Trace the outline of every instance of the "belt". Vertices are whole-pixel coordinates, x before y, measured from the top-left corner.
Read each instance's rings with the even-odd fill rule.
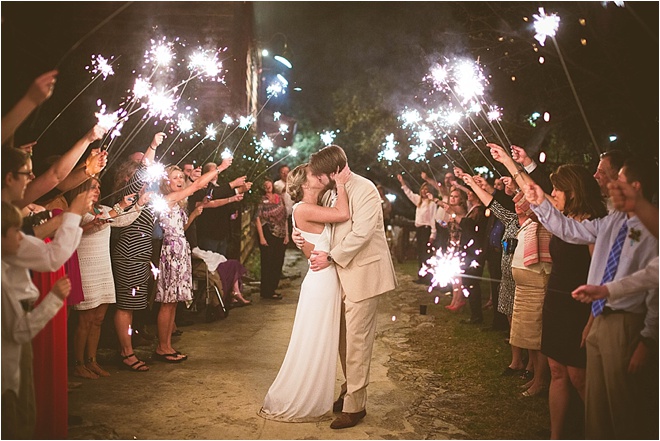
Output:
[[[615,314],[624,313],[628,313],[628,311],[622,310],[616,310],[611,308],[607,306],[606,305],[603,309],[602,314],[605,315]]]

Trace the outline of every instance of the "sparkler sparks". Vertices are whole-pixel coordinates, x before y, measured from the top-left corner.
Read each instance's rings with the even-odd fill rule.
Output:
[[[159,180],[168,177],[165,171],[165,167],[162,163],[158,162],[154,162],[147,166],[146,171],[146,180],[149,182],[155,182]]]
[[[556,13],[549,15],[546,14],[543,7],[539,7],[539,14],[533,14],[534,22],[534,27],[536,34],[534,37],[542,47],[545,45],[545,41],[547,37],[554,38],[558,29],[560,18]]]
[[[149,262],[151,266],[151,271],[155,281],[156,279],[157,281],[160,272],[159,268],[158,268],[151,262]]]
[[[100,111],[95,113],[98,125],[108,131],[112,130],[110,134],[111,140],[121,135],[120,131],[123,127],[124,121],[119,121],[121,118],[126,116],[127,112],[120,108],[116,111],[112,113],[106,114],[106,105],[102,103],[100,99],[96,102],[100,107]]]
[[[157,91],[151,91],[147,96],[149,97],[148,102],[142,104],[142,107],[148,109],[149,114],[162,120],[171,118],[175,113],[176,100],[173,94],[170,94],[166,91],[155,92]]]
[[[148,96],[151,90],[151,86],[149,82],[142,78],[137,78],[132,91],[135,98],[140,99]]]
[[[87,65],[85,69],[90,70],[91,73],[95,75],[100,74],[103,76],[103,80],[105,81],[109,75],[114,75],[114,71],[112,65],[108,62],[114,58],[112,55],[109,60],[99,54],[100,55],[92,55],[91,67]]]
[[[212,123],[206,127],[205,135],[205,139],[209,139],[214,140],[216,139],[217,130]]]
[[[463,272],[461,265],[464,257],[464,253],[454,251],[451,247],[444,254],[441,249],[437,250],[436,254],[425,262],[419,272],[419,275],[423,277],[429,274],[433,275],[429,292],[436,286],[445,287],[451,284],[456,284],[460,282],[460,276]]]
[[[279,120],[281,116],[281,112],[276,111],[276,112],[273,113],[273,119],[274,121],[278,121]]]
[[[233,118],[232,118],[228,115],[225,114],[225,115],[222,120],[222,124],[223,123],[228,126],[234,123]]]
[[[289,128],[288,124],[280,124],[279,129],[280,134],[284,135],[285,134],[289,132]]]
[[[192,122],[188,116],[181,114],[179,114],[177,124],[178,127],[180,132],[185,133],[191,131],[193,127],[193,123]]]
[[[159,214],[167,213],[170,210],[168,202],[162,195],[156,194],[151,198],[150,206],[153,212]]]
[[[214,80],[223,81],[219,76],[222,71],[222,62],[217,60],[217,54],[206,50],[200,49],[192,54],[189,60],[188,68],[192,71],[197,71],[201,74]]]
[[[240,116],[239,118],[239,122],[238,126],[243,129],[247,129],[254,121],[254,119],[251,114],[248,116]]]
[[[264,152],[265,151],[270,151],[273,149],[274,145],[272,140],[264,133],[258,142],[258,144]]]
[[[268,98],[275,97],[276,97],[280,94],[285,94],[286,92],[286,85],[279,81],[275,81],[269,85],[266,90],[266,91]]]
[[[223,160],[233,158],[233,155],[231,151],[227,148],[225,148],[225,150],[221,153],[221,157]]]
[[[145,53],[145,62],[154,64],[157,66],[169,66],[175,55],[172,48],[173,44],[172,42],[167,42],[164,36],[160,42],[158,42],[151,40],[152,45],[150,49]]]
[[[333,131],[326,131],[320,134],[320,138],[324,145],[331,145],[336,137],[336,133]]]
[[[399,153],[395,150],[395,146],[399,143],[394,140],[394,134],[392,133],[386,136],[386,140],[383,144],[384,150],[378,153],[378,159],[379,161],[383,160],[387,161],[391,163],[397,160]]]

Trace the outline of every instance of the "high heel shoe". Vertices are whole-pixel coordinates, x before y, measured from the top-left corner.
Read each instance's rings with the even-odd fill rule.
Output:
[[[245,306],[250,305],[253,303],[250,301],[245,299],[240,292],[234,292],[232,293],[233,299],[232,304],[234,304],[237,306]]]
[[[458,312],[465,306],[467,302],[463,301],[465,302],[463,302],[452,308],[449,309],[453,312]]]

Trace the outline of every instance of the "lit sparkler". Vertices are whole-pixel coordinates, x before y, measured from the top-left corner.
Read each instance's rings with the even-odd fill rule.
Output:
[[[156,279],[157,281],[160,272],[159,268],[156,267],[153,263],[154,262],[149,262],[151,266],[151,271],[155,281]]]
[[[109,75],[114,75],[114,71],[112,66],[109,62],[115,57],[111,56],[109,60],[99,54],[100,55],[92,55],[91,66],[86,66],[85,70],[90,70],[91,73],[95,75],[99,74],[102,75],[105,81]]]
[[[545,41],[547,37],[554,38],[558,29],[560,18],[556,13],[549,15],[546,14],[543,7],[539,7],[539,14],[533,14],[534,22],[534,27],[536,34],[534,37],[542,47],[545,45]]]
[[[290,125],[282,123],[284,124],[280,124],[279,129],[280,134],[284,135],[285,134],[289,132],[289,126]]]
[[[281,112],[277,111],[273,113],[273,119],[274,121],[278,121],[279,120],[281,116]]]
[[[384,149],[378,153],[378,159],[379,161],[383,160],[387,161],[391,164],[393,162],[397,160],[399,154],[395,148],[398,143],[394,139],[394,134],[392,133],[386,136],[386,140],[383,144]]]
[[[185,133],[190,132],[193,128],[193,123],[189,117],[185,115],[179,113],[178,118],[177,125],[180,132]]]
[[[205,139],[209,139],[214,140],[216,139],[217,130],[212,123],[206,127],[205,135]]]
[[[243,129],[247,129],[254,121],[254,119],[251,114],[247,116],[240,116],[239,118],[239,122],[238,126]]]
[[[165,37],[160,41],[151,40],[152,45],[150,49],[146,51],[144,57],[146,62],[153,64],[157,67],[160,66],[169,66],[175,55],[172,48],[174,43],[170,42],[167,42]]]
[[[455,251],[450,247],[445,254],[441,249],[437,250],[435,255],[428,259],[422,266],[418,274],[423,277],[430,273],[433,277],[429,289],[430,293],[435,286],[445,287],[449,285],[460,283],[460,278],[463,271],[461,268],[464,258],[464,253],[459,251]]]
[[[151,198],[150,205],[153,212],[157,214],[161,214],[166,213],[170,210],[168,201],[160,194],[156,194]]]
[[[151,87],[150,83],[146,80],[142,78],[137,78],[133,87],[132,92],[136,99],[140,99],[148,96],[151,91]]]
[[[165,167],[162,163],[158,162],[154,162],[146,167],[146,180],[149,182],[155,182],[159,180],[168,177],[165,171]]]
[[[324,145],[331,145],[336,137],[336,133],[333,131],[326,131],[320,134],[320,138]]]
[[[223,160],[226,159],[233,158],[233,155],[231,151],[227,148],[225,148],[225,150],[221,153],[221,157]]]
[[[222,120],[222,124],[223,123],[228,126],[234,123],[233,118],[226,114],[225,114]]]
[[[110,131],[109,136],[113,139],[121,135],[120,129],[121,130],[125,121],[124,120],[120,121],[120,118],[125,117],[127,112],[122,109],[121,108],[112,113],[106,113],[106,105],[102,103],[100,99],[96,102],[100,107],[100,111],[95,113],[98,125],[108,131]]]
[[[223,68],[222,62],[217,60],[217,53],[212,53],[208,51],[200,49],[191,55],[188,67],[191,71],[197,71],[202,75],[210,78],[214,81],[223,81],[219,76]]]
[[[258,142],[259,147],[264,151],[270,151],[273,149],[274,145],[272,140],[264,133]]]

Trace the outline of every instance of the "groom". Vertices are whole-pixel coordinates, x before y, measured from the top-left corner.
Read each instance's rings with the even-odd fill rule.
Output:
[[[342,414],[331,423],[331,428],[340,429],[355,426],[366,414],[367,386],[369,382],[369,371],[375,334],[378,296],[395,288],[397,283],[391,258],[385,235],[380,196],[374,184],[362,176],[353,173],[345,186],[348,195],[351,218],[346,222],[333,224],[330,252],[312,251],[310,270],[317,271],[334,264],[337,270],[342,290],[342,308],[339,350],[342,367],[346,380],[342,386],[339,399],[334,403],[333,410]],[[328,188],[334,188],[333,176],[347,164],[347,158],[343,148],[331,144],[311,156],[309,163],[312,173]],[[323,199],[324,206],[331,205],[334,191],[327,191]]]

